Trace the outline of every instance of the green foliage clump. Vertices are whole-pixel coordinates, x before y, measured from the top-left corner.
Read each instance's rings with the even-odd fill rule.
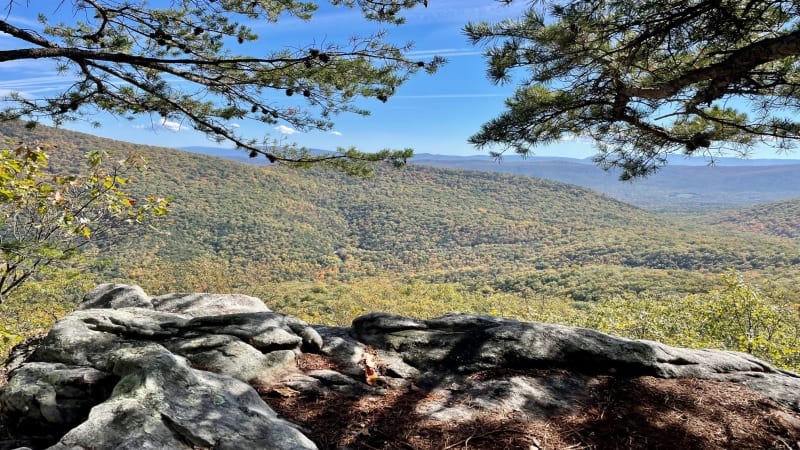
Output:
[[[712,215],[708,220],[710,224],[717,225],[722,224],[734,229],[750,231],[751,232],[784,237],[800,241],[800,197],[786,200],[757,205],[723,214]]]
[[[714,348],[745,352],[785,368],[800,371],[800,304],[791,302],[781,293],[764,293],[742,279],[738,274],[731,272],[722,276],[724,288],[704,294],[662,298],[637,297],[632,295],[619,296],[599,301],[590,307],[582,325],[609,333],[637,339],[655,340],[672,345],[696,348]]]
[[[52,265],[44,268],[6,298],[5,302],[0,305],[0,362],[4,360],[13,346],[24,339],[45,334],[57,320],[71,312],[83,296],[93,288],[97,281],[83,265],[77,265],[73,263],[73,267],[69,268]]]
[[[368,278],[346,283],[306,283],[300,282],[282,283],[262,292],[260,297],[273,308],[301,318],[311,323],[342,326],[349,326],[353,319],[366,313],[378,311],[426,319],[436,317],[453,312],[498,316],[517,319],[551,321],[558,317],[563,318],[572,313],[569,301],[550,300],[532,303],[523,297],[489,290],[473,291],[454,283],[428,283],[417,281],[406,281],[388,278]]]
[[[703,292],[713,289],[718,278],[713,274],[683,270],[675,270],[653,269],[645,267],[629,267],[609,264],[605,265],[573,266],[560,269],[548,269],[526,272],[522,272],[504,276],[487,282],[495,289],[505,292],[511,292],[528,297],[544,296],[569,299],[582,302],[592,302],[624,295],[630,295],[660,298],[676,295]]]
[[[127,227],[167,213],[169,201],[165,198],[149,197],[143,200],[137,200],[124,190],[132,181],[127,172],[141,168],[141,162],[137,157],[131,156],[109,165],[104,163],[103,154],[97,150],[86,154],[87,166],[82,173],[51,173],[48,164],[49,158],[45,146],[22,143],[7,139],[0,143],[0,302],[44,266],[76,257],[81,248],[113,242]]]

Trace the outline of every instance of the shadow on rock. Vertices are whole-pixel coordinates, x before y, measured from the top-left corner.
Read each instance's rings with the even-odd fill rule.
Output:
[[[675,348],[655,342],[621,339],[591,330],[540,323],[526,323],[486,316],[453,314],[425,321],[376,312],[357,318],[349,328],[312,327],[295,318],[269,310],[259,299],[240,295],[176,294],[151,298],[136,286],[101,285],[88,295],[78,310],[58,322],[31,355],[17,362],[0,392],[0,409],[18,433],[10,443],[61,450],[74,448],[271,449],[335,449],[566,448],[790,448],[800,437],[800,378],[743,353]],[[48,436],[35,436],[32,430],[48,430]]]

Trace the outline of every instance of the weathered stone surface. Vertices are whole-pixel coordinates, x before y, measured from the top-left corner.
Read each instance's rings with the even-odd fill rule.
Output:
[[[304,347],[317,351],[322,345],[322,339],[314,329],[298,319],[274,312],[257,312],[255,313],[240,313],[215,316],[206,316],[193,318],[186,324],[185,329],[198,333],[226,334],[238,337],[264,352],[276,350],[295,349],[299,350]]]
[[[317,447],[298,428],[277,416],[250,385],[257,386],[262,394],[284,396],[377,398],[389,390],[400,391],[411,398],[424,394],[428,400],[418,406],[415,413],[440,421],[467,421],[482,414],[540,417],[565,413],[592,393],[594,383],[614,377],[692,377],[736,382],[800,412],[800,378],[743,353],[675,348],[655,342],[621,339],[591,330],[539,323],[525,323],[486,316],[455,314],[425,321],[375,312],[355,319],[351,328],[312,327],[298,319],[273,312],[253,297],[204,294],[174,294],[151,298],[135,286],[101,285],[89,294],[78,310],[59,321],[27,360],[9,374],[9,382],[0,392],[0,408],[34,428],[62,431],[48,442],[57,450],[81,448],[108,449],[214,448],[223,449],[311,449]],[[323,354],[301,356],[304,351]]]
[[[69,366],[58,363],[41,363],[32,362],[23,365],[9,375],[8,383],[0,393],[0,404],[4,410],[12,412],[20,419],[19,426],[40,427],[43,423],[58,428],[62,428],[78,424],[85,418],[91,407],[105,399],[110,392],[117,379],[112,374],[89,367]]]
[[[174,353],[186,357],[194,367],[213,372],[230,376],[245,382],[256,383],[265,383],[277,376],[290,367],[294,367],[295,353],[290,350],[278,350],[265,354],[235,337],[227,335],[208,335],[187,339],[176,339],[165,342],[164,346]]]
[[[765,373],[751,372],[724,374],[717,379],[725,381],[733,381],[741,384],[767,397],[796,411],[800,411],[800,385],[796,374],[782,371],[778,373]]]
[[[365,359],[368,350],[366,345],[356,340],[351,334],[350,328],[334,327],[315,327],[325,344],[321,349],[322,353],[330,357],[342,368],[342,372],[349,375],[363,377],[364,370],[360,362]],[[376,349],[370,349],[381,363],[387,375],[407,379],[418,377],[421,373],[418,369],[406,363],[397,353]]]
[[[88,419],[63,437],[53,449],[81,448],[189,448],[193,445],[221,449],[251,449],[255,448],[316,449],[316,445],[289,423],[279,418],[262,400],[251,386],[230,377],[193,369],[185,361],[157,344],[142,347],[116,350],[111,357],[114,362],[114,374],[120,378],[109,400],[93,409]]]
[[[193,446],[168,427],[166,423],[140,403],[135,400],[126,398],[119,398],[110,400],[99,405],[92,410],[87,421],[73,429],[59,440],[55,445],[48,447],[48,450],[71,450],[85,448],[131,450],[145,449],[150,450],[170,449],[181,450],[192,450]]]
[[[238,294],[184,293],[173,293],[152,298],[153,307],[159,311],[176,312],[193,317],[259,312],[267,312],[271,311],[259,298]]]
[[[56,323],[32,357],[34,361],[58,362],[70,365],[93,367],[103,371],[110,371],[109,356],[113,350],[146,345],[149,341],[167,338],[177,335],[181,328],[187,321],[184,316],[138,308],[124,308],[122,309],[100,309],[78,310]]]
[[[465,373],[489,369],[506,368],[511,369],[562,368],[588,374],[616,374],[628,376],[650,375],[663,378],[690,377],[739,381],[760,393],[796,410],[800,391],[800,379],[797,375],[775,369],[763,361],[743,353],[709,350],[694,350],[672,347],[655,342],[618,338],[593,330],[541,323],[526,323],[486,316],[455,314],[429,320],[418,320],[382,313],[373,313],[354,319],[352,333],[360,341],[378,348],[397,353],[403,360],[420,370]],[[777,389],[775,383],[754,381],[760,379],[780,379],[785,388]]]
[[[138,307],[153,309],[153,304],[150,297],[138,286],[134,286],[122,284],[113,284],[107,283],[98,286],[85,296],[82,302],[77,307],[78,310],[86,309],[109,308]]]
[[[16,344],[10,351],[5,363],[4,371],[8,373],[16,369],[26,361],[30,359],[33,354],[43,341],[45,336],[36,336],[24,340]]]

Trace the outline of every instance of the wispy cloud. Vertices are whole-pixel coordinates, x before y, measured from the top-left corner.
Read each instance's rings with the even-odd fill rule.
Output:
[[[590,136],[571,133],[565,133],[560,137],[559,141],[564,142],[572,142],[591,143],[595,142]]]
[[[3,61],[0,65],[0,70],[4,71],[8,71],[18,76],[20,72],[26,72],[35,73],[40,76],[50,73],[54,76],[57,74],[55,64],[50,64],[45,61],[37,60],[39,61],[29,60],[11,60],[7,61]],[[14,48],[18,48],[15,45]]]
[[[162,119],[159,125],[163,128],[174,132],[182,131],[186,129],[186,127],[183,127],[179,122],[171,121],[165,118],[163,119]]]
[[[455,24],[460,26],[469,21],[494,21],[509,17],[516,17],[529,7],[530,2],[514,2],[508,5],[504,5],[499,2],[470,2],[463,0],[439,0],[429,3],[429,8],[415,8],[407,14],[410,22],[444,23]]]
[[[20,26],[38,29],[42,27],[41,23],[35,19],[36,16],[29,17],[25,17],[17,15],[11,15],[4,18],[6,22],[13,24],[19,27]]]
[[[29,97],[33,94],[58,91],[62,91],[78,78],[67,75],[52,75],[33,77],[2,79],[3,70],[0,70],[0,90],[7,92],[13,91]],[[0,69],[14,69],[8,65],[13,65],[13,63],[8,63],[0,64]],[[19,72],[15,70],[15,75],[18,76]],[[38,72],[41,73],[41,67]]]
[[[278,126],[273,129],[277,130],[280,133],[286,135],[290,135],[294,134],[299,133],[296,129],[283,125]]]
[[[228,126],[235,129],[235,128],[239,128],[242,126],[238,123],[230,123]]]
[[[330,134],[337,136],[342,136],[342,133],[338,131],[331,131]]]

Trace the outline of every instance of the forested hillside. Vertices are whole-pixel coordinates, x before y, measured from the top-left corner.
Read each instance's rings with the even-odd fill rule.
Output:
[[[111,262],[112,267],[143,259],[140,255],[178,263],[204,257],[243,261],[266,269],[272,280],[309,279],[322,274],[338,277],[387,274],[419,275],[432,280],[462,281],[476,277],[541,269],[599,265],[700,271],[755,270],[790,267],[800,263],[800,245],[771,237],[714,232],[644,211],[586,189],[556,182],[506,174],[413,166],[403,169],[379,168],[374,179],[359,179],[317,169],[301,171],[278,167],[253,167],[216,158],[165,149],[141,147],[43,127],[25,131],[5,123],[3,133],[24,139],[54,142],[60,147],[53,154],[54,167],[69,167],[78,152],[93,149],[140,153],[150,161],[150,173],[136,184],[139,191],[173,197],[170,219],[144,239],[128,245],[123,257]]]
[[[770,235],[779,236],[800,240],[800,198],[758,205],[724,214],[710,216],[708,222],[715,225],[723,224],[735,229]]]
[[[523,176],[411,165],[403,170],[380,166],[372,179],[361,179],[322,169],[294,170],[279,166],[260,167],[170,149],[138,146],[45,127],[26,130],[20,123],[0,123],[2,134],[19,139],[52,143],[51,168],[56,171],[74,171],[83,151],[136,152],[150,160],[148,174],[136,178],[137,195],[172,196],[168,219],[121,244],[89,252],[81,264],[45,271],[2,306],[4,333],[18,338],[42,332],[95,283],[113,281],[138,284],[153,293],[182,291],[237,292],[258,296],[274,308],[315,323],[346,325],[356,316],[371,311],[390,311],[424,318],[459,311],[586,326],[632,337],[654,339],[680,345],[748,350],[789,368],[800,364],[797,308],[800,241],[765,234],[755,224],[742,231],[724,223],[709,226],[704,218],[655,214],[578,186]],[[787,211],[780,203],[773,209]]]

